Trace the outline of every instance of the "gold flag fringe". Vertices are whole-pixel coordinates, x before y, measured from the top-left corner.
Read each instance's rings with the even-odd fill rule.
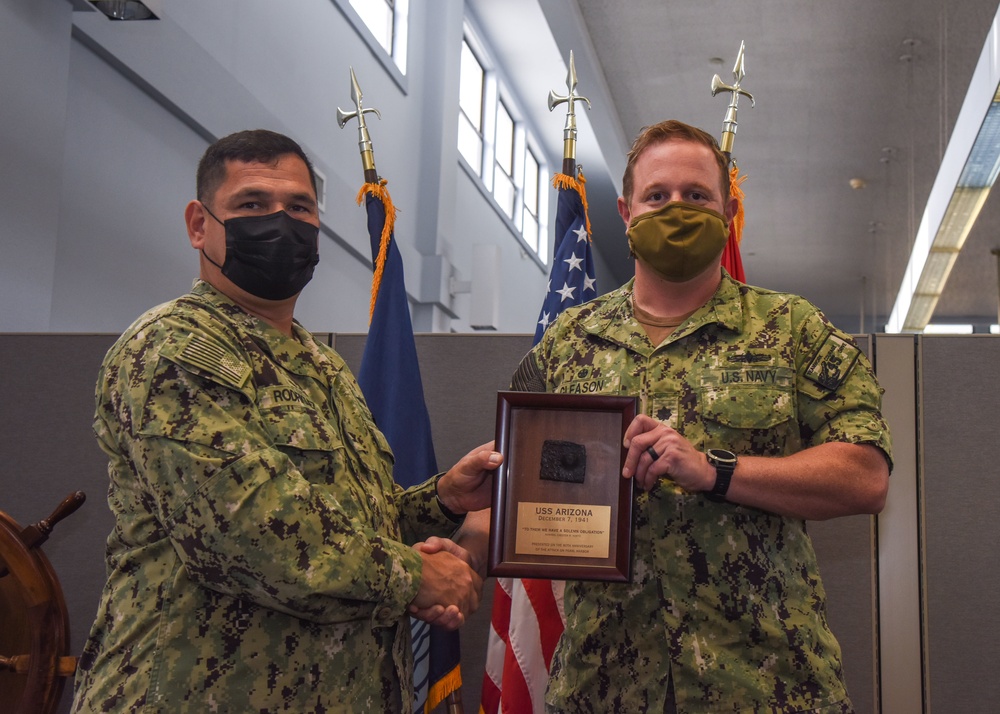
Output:
[[[427,698],[423,710],[424,714],[429,714],[443,702],[454,692],[458,691],[462,686],[462,679],[460,667],[457,665],[437,681],[433,683],[429,689]]]
[[[388,254],[389,245],[394,228],[396,212],[386,186],[387,182],[385,179],[380,179],[379,183],[366,183],[360,188],[356,201],[360,206],[366,194],[370,194],[381,201],[384,207],[385,219],[380,239],[379,253],[375,262],[371,293],[370,304],[369,325],[371,322],[377,297],[380,287]]]
[[[585,187],[586,179],[581,168],[578,173],[579,180],[562,173],[558,173],[554,175],[552,183],[553,187],[557,189],[570,189],[574,190],[580,195],[584,210],[588,240],[592,240],[591,236],[592,234],[589,216],[589,211]]]
[[[739,176],[739,168],[734,165],[730,171],[730,197],[737,199],[737,210],[732,222],[733,232],[737,245],[741,242],[743,229],[745,220],[743,200],[745,196],[744,192],[741,187],[742,183],[747,179],[747,175]]]

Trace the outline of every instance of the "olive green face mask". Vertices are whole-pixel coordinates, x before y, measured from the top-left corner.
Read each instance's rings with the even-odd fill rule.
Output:
[[[668,282],[684,282],[702,273],[721,254],[728,240],[728,224],[725,216],[705,207],[679,202],[671,202],[656,210],[645,213],[633,218],[627,232],[632,253]]]

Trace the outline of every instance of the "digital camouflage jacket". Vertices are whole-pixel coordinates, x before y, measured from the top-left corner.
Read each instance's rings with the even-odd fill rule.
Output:
[[[805,522],[688,493],[665,478],[649,493],[637,490],[632,584],[569,582],[565,592],[566,629],[555,654],[546,702],[552,712],[662,712],[672,675],[677,712],[750,712],[849,711],[839,646],[827,625],[824,592]],[[802,298],[743,285],[724,275],[716,295],[658,346],[652,345],[631,311],[632,284],[561,314],[519,366],[512,385],[517,390],[638,395],[641,411],[675,428],[698,449],[723,448],[743,455],[784,456],[824,442],[870,443],[890,454],[889,431],[880,413],[881,394],[868,361],[849,336],[835,329],[816,308]]]
[[[418,592],[421,559],[407,544],[456,527],[439,509],[432,480],[405,492],[393,482],[391,449],[373,422],[356,381],[340,357],[296,323],[292,339],[245,312],[200,280],[188,295],[147,312],[127,330],[107,354],[98,379],[95,433],[109,460],[109,504],[116,522],[107,544],[108,581],[77,672],[75,712],[307,712],[410,711],[412,667],[406,606]]]

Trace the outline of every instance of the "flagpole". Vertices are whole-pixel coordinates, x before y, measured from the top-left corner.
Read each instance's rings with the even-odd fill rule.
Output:
[[[375,166],[373,146],[365,118],[365,113],[373,113],[381,119],[378,109],[363,107],[363,93],[351,67],[351,98],[355,109],[347,111],[337,107],[337,123],[342,129],[353,117],[358,119],[359,152],[361,156],[365,182],[356,198],[359,204],[367,197],[370,236],[373,258],[373,276],[369,332],[358,380],[370,408],[397,458],[419,476],[418,483],[436,471],[429,419],[424,400],[403,279],[401,258],[393,238],[395,211],[384,179],[380,178]],[[421,712],[443,702],[449,714],[464,714],[460,691],[461,686],[459,642],[457,632],[441,631],[415,619],[410,620],[414,633],[429,629],[429,642],[424,658],[415,657],[415,664],[426,666],[426,692],[414,686],[414,694]],[[382,387],[390,381],[406,382],[406,388],[417,392],[390,404]],[[381,339],[394,341],[389,350],[369,352],[369,347]],[[414,451],[411,444],[403,444],[420,435],[421,446]],[[436,702],[435,690],[450,688],[449,692]],[[443,664],[445,672],[435,672],[435,666]],[[402,479],[394,471],[394,476],[399,483]],[[394,323],[390,330],[386,321]]]
[[[373,147],[364,115],[368,113],[373,113],[381,120],[380,114],[377,109],[362,107],[363,96],[352,66],[350,70],[351,84],[351,98],[355,106],[354,111],[345,111],[338,107],[336,113],[339,127],[343,128],[349,120],[356,117],[358,120],[359,146],[364,172],[364,179],[366,183],[377,184],[379,180],[374,161]]]
[[[722,265],[731,276],[741,282],[746,282],[739,246],[741,241],[744,222],[743,193],[741,185],[746,176],[740,177],[738,167],[733,155],[733,147],[738,124],[737,117],[739,95],[745,96],[751,100],[751,109],[755,106],[754,97],[742,88],[742,82],[745,76],[745,44],[742,40],[733,70],[734,84],[726,85],[718,74],[713,75],[710,86],[713,97],[720,91],[730,92],[730,100],[724,119],[720,144],[720,148],[725,157],[730,179],[730,198],[735,199],[736,207],[729,228],[729,235],[722,257]]]
[[[566,95],[560,95],[551,89],[548,96],[548,107],[550,111],[560,104],[567,103],[566,121],[563,132],[563,156],[562,173],[575,179],[577,168],[576,162],[577,128],[575,106],[576,101],[586,102],[588,109],[591,109],[590,100],[576,93],[578,83],[573,52],[570,50],[569,68],[566,81],[568,90]]]
[[[723,123],[722,139],[720,143],[720,148],[728,159],[732,160],[732,151],[738,124],[737,119],[738,102],[740,94],[751,100],[751,108],[755,107],[755,100],[750,93],[742,89],[741,84],[745,74],[744,60],[745,50],[745,42],[742,41],[733,70],[734,83],[730,85],[725,84],[719,75],[715,74],[711,81],[711,93],[714,98],[720,90],[730,92],[730,102]]]
[[[541,711],[552,657],[564,627],[562,608],[563,582],[539,579],[496,578],[480,711],[487,713]],[[547,102],[550,110],[561,104],[567,104],[567,115],[563,135],[563,171],[554,175],[552,185],[558,191],[552,263],[547,291],[542,304],[533,340],[536,344],[552,320],[567,307],[577,305],[598,296],[583,175],[576,162],[577,130],[575,105],[579,100],[590,106],[589,100],[577,93],[577,78],[574,57],[570,53],[566,95],[550,91]]]

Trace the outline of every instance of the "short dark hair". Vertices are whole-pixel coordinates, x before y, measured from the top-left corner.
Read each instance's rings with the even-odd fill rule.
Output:
[[[633,188],[633,176],[634,166],[640,155],[651,146],[671,140],[682,140],[702,144],[711,149],[721,170],[722,178],[721,186],[723,191],[722,198],[724,204],[729,198],[730,187],[729,158],[723,153],[714,137],[701,129],[676,120],[668,120],[643,128],[635,139],[627,156],[627,163],[623,178],[623,198],[630,204]]]
[[[302,159],[308,169],[314,193],[316,193],[316,180],[311,162],[302,149],[295,141],[280,133],[262,129],[240,131],[221,138],[207,148],[199,163],[196,178],[196,194],[198,200],[204,202],[214,196],[217,189],[225,180],[227,171],[226,162],[231,161],[266,163],[276,162],[282,156],[292,154]]]

